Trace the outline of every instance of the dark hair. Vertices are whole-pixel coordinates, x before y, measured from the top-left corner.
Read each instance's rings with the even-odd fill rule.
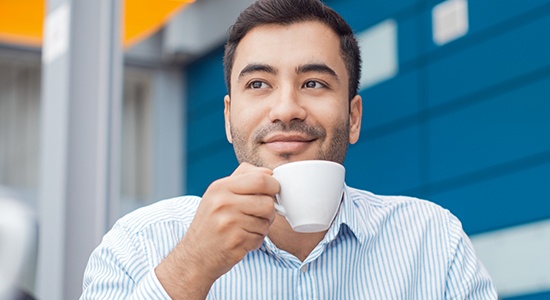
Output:
[[[226,85],[230,95],[231,91],[231,86],[230,79],[235,56],[236,48],[243,37],[256,26],[267,24],[272,24],[289,25],[300,22],[309,21],[319,21],[332,29],[340,37],[340,43],[341,55],[344,61],[349,77],[349,97],[350,101],[357,93],[360,76],[361,62],[359,47],[352,30],[345,20],[336,12],[318,0],[258,0],[241,13],[234,24],[230,27],[223,60]]]

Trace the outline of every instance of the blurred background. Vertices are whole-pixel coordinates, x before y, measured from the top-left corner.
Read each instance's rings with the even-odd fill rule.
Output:
[[[16,292],[25,293],[39,299],[78,299],[87,258],[113,223],[127,212],[162,199],[185,194],[201,195],[212,181],[230,174],[237,164],[231,145],[226,141],[223,120],[223,97],[226,92],[222,67],[223,45],[229,25],[252,0],[146,1],[0,0],[0,202],[0,219],[15,216],[26,225],[20,231],[24,257],[9,274],[0,273],[0,279],[12,276]],[[362,50],[363,68],[360,94],[363,98],[364,114],[360,141],[351,147],[345,163],[348,185],[381,194],[402,194],[428,199],[448,209],[460,218],[478,253],[493,278],[502,299],[550,299],[550,63],[550,0],[392,0],[325,0],[327,4],[342,14],[357,34]],[[0,234],[0,255],[11,257],[9,234]],[[17,232],[0,221],[0,232]]]

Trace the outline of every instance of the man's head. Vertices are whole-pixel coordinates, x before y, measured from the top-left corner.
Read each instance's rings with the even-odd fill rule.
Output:
[[[356,93],[359,68],[359,55],[356,42],[348,26],[338,15],[315,0],[260,0],[242,13],[232,31],[225,55],[226,78],[231,91],[225,98],[225,121],[227,138],[233,144],[238,161],[271,168],[292,161],[315,159],[327,160],[343,163],[349,142],[354,144],[359,136],[362,111],[361,97]],[[344,49],[351,49],[351,55]]]
[[[260,0],[254,3],[241,13],[234,24],[230,29],[223,60],[226,85],[228,90],[228,94],[231,95],[231,83],[230,79],[237,47],[241,40],[249,31],[257,26],[269,24],[289,25],[294,23],[306,21],[318,21],[324,24],[333,30],[340,40],[341,55],[345,62],[349,78],[349,97],[350,101],[357,93],[360,76],[361,61],[359,48],[356,40],[350,27],[342,17],[332,9],[328,7],[318,0]]]

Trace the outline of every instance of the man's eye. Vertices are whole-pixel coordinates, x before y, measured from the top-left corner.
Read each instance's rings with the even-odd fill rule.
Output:
[[[265,82],[259,81],[253,81],[248,84],[248,86],[249,88],[254,89],[259,89],[267,87],[267,84]]]
[[[322,88],[326,86],[320,82],[311,80],[312,81],[309,81],[305,82],[304,87],[307,88],[314,88],[312,89],[318,88]]]

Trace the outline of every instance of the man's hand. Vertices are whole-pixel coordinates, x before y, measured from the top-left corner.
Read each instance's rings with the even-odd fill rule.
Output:
[[[227,272],[245,256],[248,252],[259,248],[269,231],[270,226],[275,218],[274,199],[280,188],[270,169],[256,167],[243,162],[231,176],[216,181],[209,186],[203,197],[188,231],[176,247],[156,268],[156,274],[164,288],[173,299],[204,299],[214,281]]]

